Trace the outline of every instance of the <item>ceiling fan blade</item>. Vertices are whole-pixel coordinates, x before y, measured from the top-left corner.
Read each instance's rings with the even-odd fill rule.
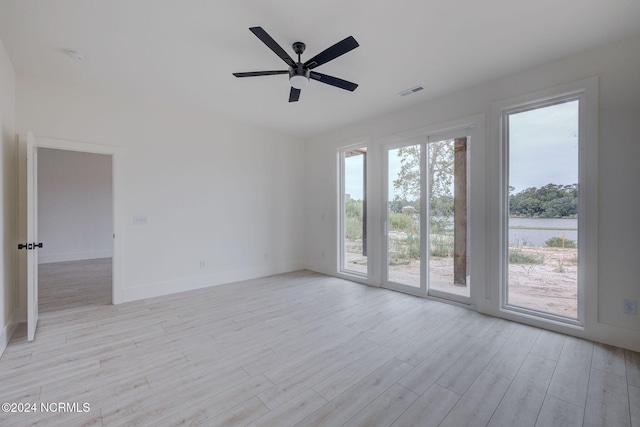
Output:
[[[272,37],[261,27],[252,27],[248,29],[250,29],[258,38],[291,67],[295,67],[296,63]]]
[[[289,102],[297,102],[299,99],[301,91],[300,89],[297,89],[293,87],[291,87],[290,95],[289,98]]]
[[[309,69],[312,69],[328,62],[354,49],[359,46],[358,42],[351,36],[350,36],[328,48],[304,63],[304,66]]]
[[[284,74],[288,74],[288,70],[277,70],[275,71],[265,71],[247,72],[243,72],[233,73],[234,76],[239,77],[247,77],[262,76],[273,75]]]
[[[310,74],[310,78],[326,84],[330,85],[346,90],[350,91],[354,91],[359,85],[348,81],[324,74],[313,71]]]

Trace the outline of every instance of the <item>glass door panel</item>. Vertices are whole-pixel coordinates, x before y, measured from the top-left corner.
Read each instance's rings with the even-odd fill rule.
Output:
[[[448,297],[439,293],[451,294],[466,297],[470,296],[468,255],[467,198],[468,179],[467,166],[469,136],[447,139],[430,139],[427,148],[427,163],[428,229],[429,252],[428,272],[429,294]]]
[[[417,289],[421,289],[422,227],[422,211],[421,207],[422,185],[422,169],[421,164],[422,144],[417,144],[387,150],[387,222],[386,239],[387,281]]]
[[[343,181],[342,198],[342,233],[341,270],[348,273],[367,275],[367,218],[366,193],[367,150],[365,146],[342,151],[342,177]]]

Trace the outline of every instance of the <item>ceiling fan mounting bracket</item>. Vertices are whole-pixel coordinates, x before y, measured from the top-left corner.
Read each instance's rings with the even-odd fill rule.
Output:
[[[304,53],[306,46],[303,42],[301,42],[297,41],[299,42],[294,42],[292,45],[292,47],[294,51],[297,55],[300,55]]]

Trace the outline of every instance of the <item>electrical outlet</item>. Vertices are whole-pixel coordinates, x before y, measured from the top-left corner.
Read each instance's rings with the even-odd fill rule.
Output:
[[[205,261],[203,260],[201,261],[200,262],[200,269],[204,269],[205,267]]]
[[[148,219],[147,215],[134,215],[133,222],[134,225],[144,225],[148,224]]]
[[[625,299],[623,301],[623,312],[624,314],[637,315],[637,300]]]

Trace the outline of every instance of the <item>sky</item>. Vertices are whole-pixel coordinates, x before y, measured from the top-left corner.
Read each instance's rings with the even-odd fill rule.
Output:
[[[510,115],[509,120],[509,185],[515,187],[514,194],[527,188],[534,187],[540,188],[550,183],[564,185],[578,183],[578,139],[579,123],[578,100]]]
[[[364,155],[358,155],[345,158],[345,193],[350,195],[353,200],[363,200],[363,163]]]
[[[572,101],[509,115],[509,185],[515,187],[514,194],[527,188],[534,187],[540,188],[550,183],[562,185],[578,183],[578,132],[579,128],[578,101]],[[362,179],[363,175],[362,164],[363,156],[354,156],[345,159],[345,192],[356,200],[362,200],[363,195]],[[400,169],[400,163],[396,154],[397,150],[392,150],[390,154],[389,169],[389,182],[394,180]],[[392,199],[395,191],[390,183],[390,198]]]
[[[353,156],[345,158],[345,193],[350,195],[353,200],[363,200],[363,156]],[[395,190],[392,184],[392,181],[397,178],[400,171],[400,160],[397,154],[397,149],[390,151],[389,172],[389,183],[390,199],[393,199],[396,194],[400,195],[399,191]]]

